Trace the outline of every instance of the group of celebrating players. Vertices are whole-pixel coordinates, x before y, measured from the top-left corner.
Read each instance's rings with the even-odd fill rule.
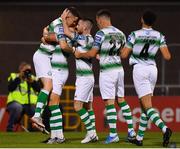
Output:
[[[76,88],[74,98],[74,108],[84,123],[87,131],[85,138],[80,143],[86,143],[98,141],[98,136],[96,132],[95,121],[95,117],[92,106],[93,98],[94,77],[92,69],[92,57],[98,58],[100,65],[99,85],[101,96],[106,106],[106,116],[109,127],[109,134],[104,143],[107,144],[120,141],[119,140],[116,127],[117,115],[115,104],[116,99],[128,126],[128,141],[142,147],[144,134],[149,119],[158,127],[163,131],[163,146],[167,146],[169,142],[172,132],[161,119],[156,111],[152,106],[151,97],[152,97],[157,78],[157,69],[155,61],[155,56],[159,48],[165,60],[171,60],[171,55],[166,44],[165,37],[159,32],[153,29],[152,26],[156,19],[156,15],[150,11],[145,11],[141,17],[142,28],[140,30],[134,31],[129,35],[126,43],[126,37],[123,32],[112,25],[111,20],[111,14],[108,10],[104,9],[99,10],[96,14],[96,20],[99,30],[93,39],[91,34],[91,30],[93,26],[93,21],[88,18],[81,18],[78,10],[74,7],[69,7],[63,11],[60,17],[51,22],[48,26],[44,28],[40,46],[33,56],[33,58],[36,74],[41,80],[44,85],[39,94],[34,116],[31,119],[33,126],[48,133],[42,121],[41,115],[47,102],[51,112],[50,121],[50,138],[45,142],[49,144],[58,143],[62,143],[66,141],[63,133],[62,118],[62,113],[59,107],[60,97],[62,93],[62,89],[69,75],[67,59],[70,54],[74,54],[76,59]],[[129,106],[125,100],[124,95],[124,70],[121,62],[121,58],[126,58],[131,54],[129,61],[133,68],[133,80],[142,110],[138,132],[136,133],[133,127],[133,123],[131,111]],[[48,101],[48,97],[50,97],[49,103]]]

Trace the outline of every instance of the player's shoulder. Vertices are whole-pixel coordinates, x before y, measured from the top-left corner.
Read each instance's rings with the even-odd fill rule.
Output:
[[[156,30],[153,29],[154,33],[160,36],[160,37],[165,35],[160,31]]]
[[[105,32],[104,33],[104,29],[101,29],[97,31],[96,34],[96,35],[100,36],[104,36]]]
[[[136,36],[134,35],[142,33],[145,31],[142,29],[137,29],[139,30],[135,30],[131,32],[131,36],[132,35]]]
[[[62,24],[62,20],[59,16],[59,18],[57,18],[51,22],[51,25],[57,26],[56,25]]]
[[[113,26],[110,26],[106,27],[100,30],[103,31],[104,33],[108,32],[106,33],[114,31],[115,32],[119,31],[119,29]]]

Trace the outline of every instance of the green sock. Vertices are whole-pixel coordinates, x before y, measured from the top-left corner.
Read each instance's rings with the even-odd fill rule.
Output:
[[[129,106],[126,101],[119,103],[119,107],[121,108],[122,112],[123,115],[125,119],[127,124],[128,124],[128,132],[131,132],[129,131],[134,130],[133,125],[132,114]]]
[[[86,109],[82,108],[81,110],[77,111],[77,112],[79,115],[81,119],[84,123],[87,131],[89,132],[89,131],[93,130],[93,126],[91,121],[89,117],[89,115]]]
[[[117,113],[114,105],[110,105],[106,106],[106,112],[107,120],[109,125],[110,131],[110,136],[112,137],[116,135],[117,135],[116,125],[117,117]]]
[[[165,133],[167,127],[163,121],[161,119],[159,115],[155,110],[154,108],[151,108],[147,109],[146,113],[147,111],[147,115],[153,123]]]
[[[35,113],[34,117],[40,117],[42,113],[43,109],[44,111],[45,104],[47,103],[48,95],[49,97],[49,92],[45,90],[41,90],[38,96],[37,102],[36,105]]]
[[[95,118],[94,111],[92,110],[88,110],[89,116],[90,119],[93,127],[93,128],[91,129],[96,130],[95,125]]]
[[[144,133],[146,130],[148,122],[148,119],[145,113],[141,113],[141,115],[139,125],[138,132],[136,138],[136,139],[140,141],[143,140],[144,134]]]
[[[51,134],[51,138],[59,137],[61,136],[59,135],[63,135],[62,133],[63,129],[62,124],[62,114],[60,110],[59,105],[51,105],[50,107],[49,105],[50,112],[51,110],[50,124]],[[62,136],[60,137],[62,138],[63,138]]]

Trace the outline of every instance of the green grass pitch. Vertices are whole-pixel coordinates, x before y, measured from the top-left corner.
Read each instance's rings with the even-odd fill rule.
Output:
[[[105,140],[107,133],[98,133],[99,139],[99,141],[94,143],[85,144],[81,144],[80,141],[84,138],[85,134],[85,132],[78,132],[74,131],[76,132],[66,132],[64,133],[66,140],[66,142],[62,144],[45,144],[40,142],[50,137],[47,135],[43,134],[39,132],[30,132],[32,133],[24,132],[11,133],[1,132],[0,135],[0,147],[3,148],[1,147],[7,148],[5,147],[12,148],[61,148],[139,148],[135,145],[130,143],[127,143],[125,140],[127,133],[121,132],[119,133],[120,141],[117,143],[107,144],[103,144],[104,139]],[[146,148],[152,148],[156,147],[157,148],[161,148],[162,146],[162,134],[159,132],[146,132],[145,134],[145,138],[143,143],[143,147]],[[178,133],[174,132],[171,138],[171,142],[176,142],[176,147],[180,148],[180,132]]]

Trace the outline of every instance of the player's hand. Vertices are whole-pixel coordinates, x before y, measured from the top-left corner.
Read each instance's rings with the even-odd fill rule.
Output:
[[[81,56],[81,54],[77,49],[74,53],[74,54],[76,58],[80,58]]]
[[[44,44],[48,44],[43,36],[41,39],[42,44],[43,43]]]
[[[67,16],[69,12],[70,11],[66,8],[61,15],[62,20],[65,21],[66,21]]]
[[[96,56],[97,61],[98,60],[100,60],[100,57],[98,53]]]
[[[44,26],[43,32],[43,36],[47,35],[49,33],[48,28],[48,26],[46,26],[45,28]]]

